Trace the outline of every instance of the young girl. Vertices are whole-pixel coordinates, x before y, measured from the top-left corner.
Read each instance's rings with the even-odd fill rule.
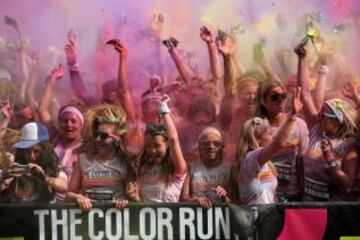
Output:
[[[67,197],[78,204],[81,209],[88,210],[92,207],[92,203],[97,201],[114,202],[116,207],[121,208],[125,207],[128,202],[125,198],[125,187],[128,179],[133,177],[131,170],[130,163],[131,157],[126,150],[126,143],[127,125],[126,116],[123,110],[113,105],[99,105],[88,110],[86,117],[84,135],[84,145],[79,156],[79,161],[75,163],[73,173],[69,185],[69,192]]]
[[[183,184],[186,176],[186,163],[183,157],[176,128],[170,115],[170,110],[167,105],[168,97],[165,97],[163,101],[160,104],[159,111],[163,119],[164,124],[152,124],[147,126],[145,133],[145,143],[143,152],[140,156],[139,161],[138,182],[129,184],[127,188],[127,194],[135,201],[162,202],[178,202]]]

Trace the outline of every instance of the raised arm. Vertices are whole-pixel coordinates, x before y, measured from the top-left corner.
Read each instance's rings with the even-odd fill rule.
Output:
[[[200,36],[203,41],[207,44],[208,51],[209,53],[210,67],[212,75],[212,80],[216,82],[217,83],[219,82],[222,75],[222,72],[220,64],[219,55],[217,47],[215,42],[215,38],[213,34],[207,27],[203,26],[200,30]]]
[[[76,46],[75,42],[71,39],[70,38],[64,49],[66,56],[69,71],[70,79],[70,84],[76,97],[80,98],[86,105],[90,105],[95,104],[96,101],[90,95],[87,91],[79,70],[79,64],[77,60],[77,55]]]
[[[118,41],[114,46],[115,49],[119,54],[118,79],[118,90],[122,105],[127,114],[129,122],[134,122],[135,120],[135,113],[134,109],[133,100],[129,89],[128,80],[128,76],[127,69],[128,71],[127,62],[127,49]]]
[[[329,73],[329,67],[323,64],[319,66],[317,76],[317,81],[314,92],[313,93],[314,103],[316,108],[318,112],[320,111],[324,101],[325,95],[326,84],[327,80],[327,76]]]
[[[47,79],[45,89],[41,98],[38,110],[39,118],[40,116],[40,121],[46,125],[46,126],[51,128],[54,126],[52,120],[50,109],[51,101],[53,94],[54,89],[57,82],[60,79],[64,76],[65,70],[64,66],[60,64],[59,66],[53,69]]]
[[[181,149],[178,135],[177,130],[173,121],[170,115],[170,110],[168,106],[167,107],[167,102],[170,99],[166,96],[159,106],[159,111],[161,114],[163,118],[165,126],[166,126],[168,139],[171,158],[173,165],[174,163],[175,173],[178,174],[185,174],[187,168],[185,158],[184,160],[183,154]]]
[[[32,67],[30,72],[29,79],[27,82],[25,92],[25,98],[27,103],[34,109],[35,109],[37,105],[34,96],[34,89],[35,85],[38,75],[40,63],[40,55],[39,53],[35,53],[32,57]]]
[[[318,110],[317,110],[312,97],[309,87],[309,77],[306,54],[307,55],[305,48],[303,47],[305,46],[300,45],[295,48],[295,53],[297,54],[298,58],[297,83],[298,81],[297,85],[301,87],[301,96],[304,103],[307,122],[309,126],[313,126],[316,122],[318,118]]]
[[[168,49],[171,57],[180,75],[185,83],[188,84],[196,77],[192,70],[186,65],[181,57],[178,52],[178,48],[174,46],[174,44],[170,42]]]
[[[219,51],[223,57],[224,67],[224,82],[225,96],[228,97],[234,97],[236,93],[236,85],[234,73],[234,65],[233,56],[236,49],[236,47],[232,40],[228,38],[227,37],[224,41],[218,40],[217,43],[217,47]]]

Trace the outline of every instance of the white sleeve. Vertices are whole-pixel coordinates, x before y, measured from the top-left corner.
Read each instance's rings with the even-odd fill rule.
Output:
[[[251,177],[257,176],[258,175],[260,171],[259,158],[260,151],[263,149],[261,148],[254,150],[246,154],[243,161],[242,166],[243,171],[244,175]]]

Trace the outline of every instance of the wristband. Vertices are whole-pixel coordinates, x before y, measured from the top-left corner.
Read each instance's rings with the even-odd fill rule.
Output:
[[[158,110],[160,114],[166,114],[170,113],[170,109],[167,104],[166,102],[160,102]]]
[[[337,161],[332,161],[332,162],[325,164],[325,166],[327,169],[341,167],[341,163]]]
[[[325,65],[321,65],[318,70],[318,74],[321,74],[328,75],[330,71],[329,67]]]
[[[76,62],[72,64],[68,64],[68,69],[71,71],[79,71],[79,64],[80,63]]]

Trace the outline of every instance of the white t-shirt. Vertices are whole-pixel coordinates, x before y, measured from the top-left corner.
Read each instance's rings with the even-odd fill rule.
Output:
[[[167,184],[160,179],[160,175],[161,169],[160,165],[153,165],[147,172],[144,176],[140,176],[139,182],[140,193],[142,197],[145,201],[152,202],[178,202],[180,197],[182,187],[186,177],[186,171],[182,174],[175,174],[173,181]]]
[[[222,199],[217,195],[213,188],[220,186],[226,189],[229,181],[230,173],[230,166],[228,162],[224,162],[219,165],[215,167],[209,168],[204,165],[202,161],[198,161],[191,163],[189,168],[190,172],[191,180],[191,186],[192,192],[194,197],[206,197],[214,203],[221,203]]]
[[[243,168],[242,177],[240,182],[238,182],[238,186],[239,198],[242,203],[248,205],[265,204],[276,203],[276,190],[278,182],[275,174],[270,168],[268,163],[266,163],[262,166],[259,165],[259,155],[262,148],[260,148],[246,154],[245,159],[244,157],[242,168]]]

